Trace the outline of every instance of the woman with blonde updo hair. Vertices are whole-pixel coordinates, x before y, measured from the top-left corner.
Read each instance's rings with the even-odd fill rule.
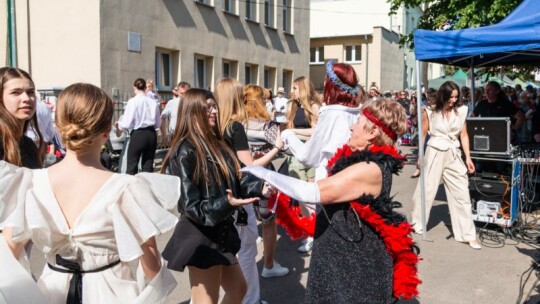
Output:
[[[44,252],[47,265],[37,283],[45,303],[151,303],[163,301],[177,284],[171,274],[165,267],[156,244],[155,237],[173,228],[178,219],[166,210],[175,206],[180,196],[180,178],[153,173],[142,173],[135,176],[112,173],[102,166],[100,160],[101,147],[108,140],[113,112],[112,100],[102,89],[90,84],[76,83],[63,90],[59,96],[56,113],[58,128],[67,150],[65,158],[60,162],[46,169],[16,171],[14,180],[31,182],[8,186],[8,190],[0,189],[1,193],[11,196],[24,193],[25,199],[18,203],[7,200],[7,210],[14,210],[3,223],[3,235],[15,257],[23,255],[26,242],[32,242],[35,248]],[[138,265],[135,278],[129,265]]]
[[[315,233],[306,293],[305,303],[391,303],[394,298],[410,298],[418,293],[416,286],[420,283],[416,276],[417,251],[410,236],[411,227],[404,216],[392,210],[402,205],[392,199],[391,195],[392,183],[392,174],[396,174],[403,168],[405,158],[400,155],[395,145],[396,139],[407,131],[407,119],[404,108],[396,102],[389,99],[379,99],[365,104],[357,121],[351,128],[352,133],[347,143],[328,161],[329,177],[310,183],[289,177],[255,166],[245,168],[240,171],[249,172],[263,179],[290,197],[306,203],[321,204],[316,219]],[[362,282],[361,287],[350,282]]]

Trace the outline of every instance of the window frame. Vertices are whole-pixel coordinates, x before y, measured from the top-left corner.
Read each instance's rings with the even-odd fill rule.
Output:
[[[214,0],[193,0],[195,3],[208,6],[213,7],[214,7]]]
[[[324,64],[324,59],[325,61],[324,54],[324,46],[317,46],[313,47],[310,47],[310,64]],[[315,49],[315,61],[312,61],[311,58],[311,50],[314,49]],[[322,57],[321,54],[321,52],[322,53]],[[322,49],[322,52],[321,51]]]
[[[223,12],[230,13],[228,14],[238,15],[237,10],[237,4],[236,0],[222,0],[222,8]],[[229,9],[226,9],[226,3],[230,4],[229,5]]]
[[[244,69],[244,81],[245,85],[251,84],[253,82],[251,81],[252,75],[252,65],[247,63],[246,62]],[[248,78],[248,69],[249,71],[249,81]]]
[[[288,34],[292,34],[293,32],[293,20],[292,22],[293,16],[293,4],[292,0],[282,0],[282,8],[283,18],[282,22],[283,32]]]
[[[244,0],[245,5],[245,9],[244,11],[246,20],[254,22],[258,22],[258,2],[253,0]],[[248,13],[248,7],[250,8],[249,12],[249,16]]]
[[[349,44],[351,45],[344,45],[344,52],[343,56],[344,62],[349,63],[361,63],[362,61],[361,50],[362,52],[362,46],[358,44],[352,45],[354,44]],[[351,60],[348,60],[347,57],[347,47],[351,47]],[[357,53],[359,55],[359,59],[357,61],[356,57]]]
[[[274,0],[264,0],[264,19],[263,21],[265,26],[273,28],[277,27],[275,25],[275,5]]]
[[[201,56],[196,56],[195,58],[194,71],[194,87],[197,88],[206,88],[206,81],[207,77],[206,68],[207,70],[206,63],[206,58]],[[200,80],[198,68],[199,70],[199,61],[202,61],[203,65],[202,70],[202,85],[199,84],[199,78]]]
[[[155,85],[157,90],[170,90],[174,87],[173,74],[173,62],[174,58],[171,51],[166,51],[161,49],[157,49],[155,53]],[[168,84],[165,84],[163,78],[164,74],[163,73],[163,57],[165,54],[168,58],[168,75],[167,75],[169,82]]]

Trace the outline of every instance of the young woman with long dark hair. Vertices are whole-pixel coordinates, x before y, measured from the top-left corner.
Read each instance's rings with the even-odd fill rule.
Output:
[[[43,140],[38,128],[36,113],[36,97],[35,86],[29,74],[23,70],[16,68],[5,67],[0,69],[0,160],[4,160],[15,165],[34,169],[40,168],[42,163],[41,158],[43,150]],[[37,148],[32,140],[24,134],[31,124],[37,135]]]
[[[466,124],[468,109],[466,105],[461,105],[459,98],[460,91],[458,85],[451,81],[444,82],[437,92],[435,105],[424,107],[422,112],[423,136],[430,134],[424,158],[425,168],[425,196],[426,220],[429,219],[430,211],[441,180],[445,188],[452,225],[454,239],[459,242],[468,243],[472,249],[482,249],[476,240],[476,232],[473,220],[470,196],[468,188],[469,184],[467,172],[473,173],[476,169],[470,157],[469,140]],[[412,223],[416,233],[423,234],[423,225],[421,213],[420,180],[413,195],[414,207],[412,214]],[[465,155],[465,163],[462,159],[460,145]]]
[[[246,290],[246,283],[238,262],[236,255],[241,246],[233,215],[240,206],[256,202],[258,198],[241,199],[238,197],[248,197],[262,189],[262,182],[258,181],[252,185],[239,175],[240,166],[233,151],[225,144],[219,130],[218,107],[213,99],[207,99],[208,91],[200,89],[189,89],[179,107],[178,118],[170,149],[163,163],[162,172],[179,176],[182,182],[181,195],[177,208],[181,214],[179,222],[163,253],[170,269],[181,271],[188,267],[191,286],[191,297],[194,303],[218,303],[220,285],[225,291],[224,303],[242,303]]]

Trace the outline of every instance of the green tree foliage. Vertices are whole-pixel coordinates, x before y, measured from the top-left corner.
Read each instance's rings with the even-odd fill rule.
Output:
[[[448,25],[453,29],[471,28],[489,25],[497,23],[509,14],[523,0],[433,0],[429,1],[421,0],[387,0],[391,5],[390,15],[395,14],[402,5],[408,8],[421,6],[425,12],[418,21],[417,28],[422,29],[434,30],[443,28]],[[402,37],[401,43],[413,49],[413,34],[411,33]]]
[[[430,30],[447,29],[452,29],[452,30],[485,26],[498,23],[517,7],[524,0],[386,0],[391,4],[390,15],[396,14],[401,5],[407,8],[420,7],[425,11],[418,21],[417,28]],[[506,74],[512,78],[519,77],[524,80],[531,80],[535,77],[530,72],[539,70],[538,66],[523,64],[518,66],[485,68],[483,72],[495,75],[502,73]],[[413,33],[410,33],[401,37],[401,45],[414,49]],[[445,72],[449,75],[456,71],[453,67],[445,66]]]

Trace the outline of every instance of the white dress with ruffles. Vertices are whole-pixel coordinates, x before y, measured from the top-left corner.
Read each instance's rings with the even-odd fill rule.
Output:
[[[122,174],[113,174],[95,195],[70,229],[50,186],[47,169],[31,170],[20,168],[13,172],[12,167],[0,165],[0,228],[12,227],[14,242],[31,241],[35,249],[44,252],[47,263],[59,268],[64,268],[56,263],[56,256],[78,263],[83,271],[92,270],[120,261],[114,266],[103,271],[83,274],[82,303],[162,303],[177,283],[163,261],[161,269],[151,281],[145,280],[142,268],[139,264],[134,276],[128,262],[137,262],[143,253],[140,246],[150,238],[159,235],[175,227],[178,218],[166,210],[175,207],[178,201],[180,182],[177,177],[151,173],[143,173],[133,176]],[[48,303],[65,303],[72,274],[55,271],[46,265],[37,283],[40,291]],[[0,294],[10,292],[0,284]],[[0,273],[0,281],[5,278]]]

